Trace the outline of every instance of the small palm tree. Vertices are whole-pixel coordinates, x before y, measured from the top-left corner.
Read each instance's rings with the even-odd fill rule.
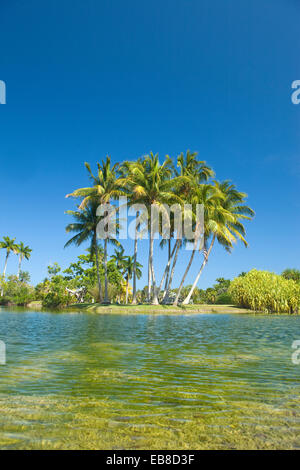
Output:
[[[30,258],[32,250],[29,246],[25,246],[23,242],[20,242],[17,249],[17,253],[19,256],[18,276],[17,274],[18,279],[20,279],[21,265],[22,262],[24,258],[27,260]]]
[[[112,199],[113,200],[124,194],[117,177],[117,171],[119,167],[119,164],[111,165],[111,159],[108,155],[105,160],[103,160],[101,164],[97,162],[97,173],[95,176],[92,172],[89,163],[84,163],[89,173],[91,179],[93,183],[92,187],[81,188],[74,191],[73,193],[66,195],[66,197],[73,197],[82,199],[79,210],[84,209],[91,201],[94,205],[94,201],[96,201],[98,206],[101,204],[110,204]],[[107,236],[104,240],[104,256],[103,260],[105,275],[105,294],[104,303],[109,303],[108,292],[108,282],[107,259],[107,246],[109,242],[119,247],[120,243],[115,239],[114,239],[112,234],[107,233]]]
[[[18,245],[15,242],[15,238],[12,239],[7,236],[5,236],[4,238],[3,236],[3,241],[0,242],[0,249],[4,249],[6,250],[6,254],[4,267],[3,274],[3,279],[5,279],[5,277],[7,266],[8,259],[11,253],[12,252],[16,254],[18,249]],[[3,296],[3,287],[1,291],[1,296]]]
[[[122,246],[120,249],[116,249],[115,248],[114,253],[111,257],[111,258],[116,264],[117,268],[121,271],[123,271],[126,260],[126,256],[124,254],[124,249]]]
[[[127,304],[128,302],[128,298],[129,282],[132,277],[133,273],[134,265],[134,257],[132,256],[127,256],[124,263],[124,274],[126,282],[126,299],[125,303]],[[141,270],[142,266],[140,263],[136,262],[135,269],[136,267],[136,275],[137,279],[141,279],[142,274]]]
[[[100,301],[102,301],[102,290],[100,274],[99,259],[99,249],[97,239],[97,226],[101,218],[100,216],[97,216],[98,202],[97,200],[90,199],[88,204],[83,210],[71,211],[66,211],[66,213],[73,216],[76,221],[67,225],[66,230],[67,233],[72,232],[76,232],[76,235],[71,238],[65,245],[66,247],[72,244],[79,246],[84,242],[88,240],[91,240],[90,250],[91,258],[95,253],[98,284]]]

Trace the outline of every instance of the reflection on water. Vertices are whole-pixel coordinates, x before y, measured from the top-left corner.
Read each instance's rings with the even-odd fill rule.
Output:
[[[159,316],[145,315],[94,315],[78,313],[59,314],[31,312],[14,313],[2,310],[0,314],[0,340],[5,341],[7,349],[7,364],[0,367],[0,447],[5,448],[243,448],[300,448],[299,378],[300,367],[291,364],[292,341],[300,338],[300,317],[286,316],[216,315]]]

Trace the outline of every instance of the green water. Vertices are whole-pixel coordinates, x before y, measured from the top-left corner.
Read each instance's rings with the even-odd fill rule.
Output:
[[[65,449],[163,449],[300,448],[300,365],[292,365],[292,341],[300,338],[300,317],[210,314],[206,315],[98,315],[79,313],[12,312],[1,309],[0,314],[0,340],[5,341],[7,348],[7,365],[0,365],[0,448]]]

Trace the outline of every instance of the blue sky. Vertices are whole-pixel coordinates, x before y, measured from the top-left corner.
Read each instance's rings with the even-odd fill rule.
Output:
[[[196,150],[214,169],[218,179],[230,179],[243,191],[249,194],[249,203],[256,213],[255,220],[247,225],[249,249],[238,245],[230,256],[217,246],[198,287],[208,287],[219,276],[232,277],[253,267],[281,272],[286,267],[300,267],[299,220],[300,140],[299,135],[300,107],[291,103],[291,83],[300,78],[299,52],[300,48],[299,23],[300,3],[296,0],[126,0],[9,0],[0,2],[0,77],[7,85],[7,105],[0,105],[0,198],[1,203],[0,234],[14,237],[33,247],[32,259],[22,267],[29,270],[35,283],[45,277],[47,264],[56,261],[65,268],[82,250],[75,248],[62,248],[67,239],[64,228],[70,220],[63,212],[74,207],[73,201],[64,198],[65,194],[89,183],[83,162],[88,161],[93,166],[108,153],[115,162],[135,158],[150,151],[174,156],[187,149]],[[177,286],[185,264],[186,254],[182,252],[174,282]],[[147,244],[142,242],[139,261],[146,266]],[[7,272],[12,273],[17,269],[17,257],[10,258]],[[162,252],[156,259],[156,271],[161,271],[165,258]],[[192,282],[200,261],[198,257],[187,281]],[[123,244],[131,255],[133,241]],[[4,263],[4,250],[0,255],[0,270]],[[146,275],[139,285],[146,285]]]

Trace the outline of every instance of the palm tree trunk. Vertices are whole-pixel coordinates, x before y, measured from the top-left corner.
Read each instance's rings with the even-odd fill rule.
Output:
[[[9,253],[7,253],[6,256],[4,268],[3,275],[4,279],[5,277],[7,267],[8,257],[9,257]]]
[[[175,254],[171,271],[168,285],[167,290],[163,299],[164,304],[168,299],[172,284],[176,264],[179,252],[179,250],[182,244],[182,242],[179,238],[176,242],[176,250]]]
[[[185,305],[189,304],[190,300],[195,288],[197,285],[200,277],[206,264],[207,264],[208,258],[212,249],[216,236],[217,235],[214,235],[209,248],[202,264],[194,282],[192,287],[191,288],[189,293],[183,302],[183,305]]]
[[[128,292],[129,284],[129,280],[127,277],[126,284],[126,302],[124,303],[128,304]]]
[[[159,304],[158,299],[156,285],[155,275],[154,271],[153,258],[153,248],[154,240],[151,228],[150,231],[150,251],[149,256],[151,273],[152,281],[152,287],[153,291],[152,304],[157,305]]]
[[[149,247],[148,264],[148,283],[147,298],[146,302],[150,303],[151,299],[152,280],[151,267],[150,257],[151,247],[151,240],[149,243]]]
[[[22,259],[20,254],[19,256],[19,260],[18,271],[17,277],[19,281],[20,276],[21,266]]]
[[[7,266],[8,259],[9,255],[9,253],[7,252],[5,260],[5,262],[3,274],[3,281],[5,281],[5,277]],[[3,297],[4,291],[2,286],[1,293],[1,297]]]
[[[104,262],[105,280],[105,290],[104,303],[109,303],[108,292],[108,281],[107,264],[107,242],[108,244],[107,238],[105,238],[104,245]]]
[[[136,296],[136,268],[137,256],[137,252],[138,232],[138,222],[137,222],[139,215],[139,211],[137,211],[136,216],[135,238],[134,245],[134,256],[133,275],[133,293],[132,304],[136,304],[137,303]]]
[[[170,266],[171,256],[171,238],[169,238],[168,241],[168,261],[167,265],[166,278],[165,282],[164,291],[166,291],[168,285],[169,277]]]
[[[100,274],[99,263],[99,256],[97,240],[96,235],[96,230],[94,233],[94,246],[96,258],[96,265],[97,275],[99,294],[99,299],[101,303],[102,301],[102,290]]]
[[[194,248],[192,253],[188,264],[184,274],[178,290],[175,300],[173,304],[175,306],[179,305],[178,304],[178,302],[182,288],[187,275],[192,264],[193,260],[196,250],[195,248]]]
[[[175,250],[177,246],[176,243],[175,243],[171,253],[169,249],[168,256],[168,261],[166,266],[164,272],[159,288],[158,293],[160,293],[162,289],[162,286],[166,275],[166,279],[163,294],[163,298],[165,296],[168,284],[170,267],[171,263]],[[171,244],[169,244],[170,246],[171,249]]]

